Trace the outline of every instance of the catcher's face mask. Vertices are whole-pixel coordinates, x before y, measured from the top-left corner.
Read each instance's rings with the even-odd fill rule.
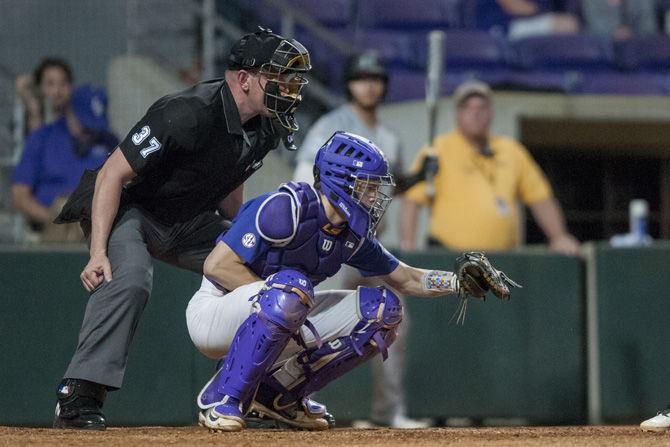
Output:
[[[383,176],[375,176],[367,174],[357,174],[354,182],[352,196],[356,204],[363,207],[369,213],[369,219],[368,236],[375,237],[376,233],[376,229],[392,199],[393,188],[395,184],[391,175]]]
[[[299,127],[295,119],[294,114],[302,99],[301,92],[303,86],[307,84],[309,80],[304,76],[311,69],[310,56],[304,46],[295,40],[282,40],[275,51],[270,61],[261,66],[260,72],[267,80],[265,87],[265,105],[269,111],[275,115],[281,125],[291,131],[296,131]]]

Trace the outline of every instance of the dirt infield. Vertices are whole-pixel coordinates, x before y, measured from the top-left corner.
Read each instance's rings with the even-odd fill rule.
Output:
[[[442,428],[435,428],[419,430],[399,430],[385,429],[367,430],[337,429],[326,432],[299,432],[272,430],[249,430],[237,433],[212,433],[197,427],[158,427],[112,428],[104,432],[87,432],[11,427],[0,427],[0,446],[131,446],[203,446],[207,445],[257,447],[274,445],[283,446],[345,446],[349,447],[366,446],[378,447],[413,446],[427,447],[434,446],[653,446],[670,446],[670,431],[659,433],[644,433],[636,426],[591,426],[585,427]]]

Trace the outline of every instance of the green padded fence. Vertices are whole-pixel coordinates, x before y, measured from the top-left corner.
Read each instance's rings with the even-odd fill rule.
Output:
[[[457,305],[457,298],[435,299],[407,298],[407,312],[411,321],[406,384],[410,415],[417,416],[521,417],[533,422],[582,422],[586,419],[583,282],[580,260],[541,253],[508,253],[492,255],[494,262],[525,286],[507,303],[491,298],[484,302],[471,302],[464,327],[449,321]],[[85,252],[65,252],[0,250],[0,387],[0,425],[48,426],[51,422],[56,387],[73,352],[87,297],[77,276],[88,259]],[[109,395],[104,409],[111,425],[187,425],[196,422],[195,395],[213,372],[214,365],[194,349],[187,333],[184,314],[187,303],[201,281],[197,275],[156,262],[153,292],[131,350],[123,389]],[[339,419],[367,417],[370,405],[370,368],[365,366],[325,388],[318,396]],[[403,260],[413,265],[451,270],[455,253],[408,254]]]
[[[88,258],[85,253],[21,252],[0,252],[0,312],[2,316],[0,362],[0,381],[1,387],[0,424],[45,426],[51,423],[55,401],[55,389],[74,351],[87,297],[78,277]],[[193,348],[187,333],[184,314],[187,302],[201,282],[197,275],[156,262],[153,292],[132,347],[123,389],[108,396],[105,410],[108,418],[113,425],[175,424],[182,425],[195,420],[194,394],[200,385],[196,377],[202,375],[203,363],[209,363]]]
[[[607,422],[637,422],[654,414],[667,406],[670,401],[670,388],[668,380],[668,372],[670,368],[670,307],[668,303],[670,292],[670,248],[665,244],[644,248],[616,249],[603,244],[597,247],[595,254],[599,331],[601,402],[603,420]]]

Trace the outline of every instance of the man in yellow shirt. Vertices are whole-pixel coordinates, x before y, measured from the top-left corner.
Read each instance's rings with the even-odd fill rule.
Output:
[[[566,229],[563,214],[544,174],[524,147],[511,138],[490,134],[489,129],[493,118],[490,87],[480,82],[465,82],[454,93],[456,108],[456,130],[436,137],[432,147],[422,150],[415,161],[415,168],[431,152],[437,154],[439,169],[434,178],[434,193],[431,197],[423,181],[406,192],[402,217],[402,249],[409,250],[416,249],[416,225],[419,206],[431,206],[430,228],[430,242],[456,250],[503,250],[518,247],[520,221],[518,200],[527,205],[547,238],[551,249],[569,255],[576,255],[580,244]]]

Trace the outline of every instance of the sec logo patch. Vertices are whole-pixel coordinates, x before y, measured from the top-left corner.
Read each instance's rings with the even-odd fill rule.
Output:
[[[252,233],[248,233],[244,234],[241,240],[243,246],[247,248],[250,248],[256,245],[256,238],[254,234]]]

